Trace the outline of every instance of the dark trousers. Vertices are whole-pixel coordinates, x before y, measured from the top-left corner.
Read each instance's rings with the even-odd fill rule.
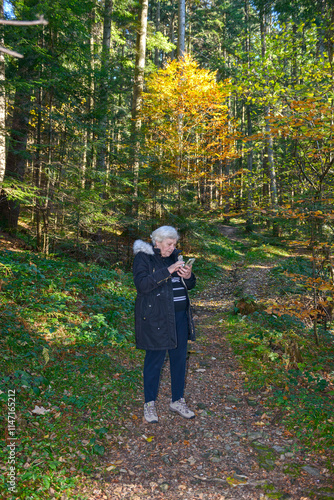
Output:
[[[186,368],[188,334],[188,321],[186,311],[175,312],[177,340],[177,348],[168,350],[170,362],[172,401],[176,401],[183,397],[184,393]],[[161,370],[166,356],[166,350],[160,350],[154,351],[150,350],[146,350],[143,373],[144,377],[144,387],[145,403],[157,400]]]

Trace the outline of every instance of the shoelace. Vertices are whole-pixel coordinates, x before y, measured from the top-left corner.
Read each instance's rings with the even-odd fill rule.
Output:
[[[188,408],[186,403],[184,399],[182,397],[179,401],[179,402],[181,406],[183,411],[185,411],[185,413],[189,413],[190,412],[189,408]]]
[[[146,408],[149,414],[155,416],[155,406],[153,405],[147,405]]]

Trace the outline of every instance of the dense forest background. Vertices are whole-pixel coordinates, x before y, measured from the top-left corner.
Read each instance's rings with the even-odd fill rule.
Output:
[[[333,451],[334,366],[333,361],[334,239],[334,3],[321,0],[106,0],[0,0],[0,406],[0,479],[6,499],[74,498],[134,498],[133,484],[140,498],[160,498],[170,487],[170,498],[195,498],[193,487],[207,499],[206,492],[243,484],[249,497],[270,498],[334,498]],[[191,294],[199,336],[195,348],[191,348],[189,380],[196,415],[196,432],[189,428],[182,436],[169,415],[155,435],[142,421],[142,352],[135,350],[133,313],[136,293],[131,271],[133,241],[138,237],[147,239],[153,228],[163,224],[175,225],[181,234],[180,247],[186,256],[195,257],[196,288]],[[9,476],[9,444],[16,449],[16,473]],[[272,439],[270,448],[253,440],[262,428]],[[129,495],[116,496],[115,483],[126,484],[129,470]],[[94,491],[111,484],[106,497]],[[226,498],[237,498],[229,489]]]
[[[243,216],[249,230],[262,218],[272,227],[274,235],[303,231],[302,238],[325,241],[333,231],[333,37],[334,7],[324,0],[275,1],[255,0],[188,1],[183,15],[182,5],[170,0],[149,3],[123,0],[118,2],[85,0],[79,2],[30,0],[6,2],[6,12],[18,19],[35,20],[42,14],[49,21],[47,26],[1,26],[3,45],[22,54],[22,59],[4,55],[1,63],[2,101],[2,141],[6,140],[6,160],[2,157],[1,173],[0,228],[11,233],[25,229],[31,245],[47,254],[74,242],[81,251],[95,241],[107,241],[116,247],[120,234],[130,240],[138,234],[147,234],[151,227],[164,223],[173,223],[186,234],[200,213],[227,220],[235,214]]]

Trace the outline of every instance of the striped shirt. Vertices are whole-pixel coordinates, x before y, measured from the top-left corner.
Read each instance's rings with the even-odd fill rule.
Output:
[[[176,272],[172,274],[171,279],[173,288],[174,306],[175,311],[185,311],[188,307],[188,301],[186,289],[184,284],[180,276]],[[175,261],[172,257],[168,257],[163,259],[164,263],[168,266],[172,265]]]
[[[188,303],[188,301],[185,287],[180,277],[174,273],[171,278],[172,283],[173,287],[174,305],[175,311],[181,311],[187,309]]]

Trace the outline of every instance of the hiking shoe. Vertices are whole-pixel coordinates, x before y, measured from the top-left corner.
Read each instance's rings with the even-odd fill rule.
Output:
[[[195,417],[195,413],[188,408],[184,398],[182,398],[177,401],[173,402],[170,403],[170,410],[174,412],[176,412],[180,415],[185,418],[190,419]]]
[[[149,402],[144,404],[144,417],[147,422],[152,423],[156,423],[158,422],[158,418],[155,406],[155,401],[151,401]]]

